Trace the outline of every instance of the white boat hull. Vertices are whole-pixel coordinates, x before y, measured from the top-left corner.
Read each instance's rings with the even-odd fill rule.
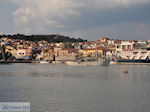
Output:
[[[53,64],[61,64],[63,62],[61,61],[52,61]]]
[[[109,60],[98,60],[100,61],[87,62],[79,62],[67,61],[66,64],[76,66],[94,66],[92,65],[98,66],[99,65],[104,66],[108,66],[110,62]]]
[[[110,61],[111,66],[112,64],[116,64],[118,63],[114,61]]]
[[[48,64],[50,62],[48,61],[40,61],[41,64]]]

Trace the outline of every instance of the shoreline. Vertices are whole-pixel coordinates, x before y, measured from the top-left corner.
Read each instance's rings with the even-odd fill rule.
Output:
[[[150,63],[134,63],[122,62],[117,62],[109,65],[150,65]]]
[[[110,65],[150,65],[150,63],[136,63],[122,62],[116,62],[114,63],[110,63]],[[1,60],[0,64],[4,64],[15,63],[40,63],[40,61],[4,61],[6,62],[2,61]],[[62,61],[60,61],[58,62],[63,64],[66,60]],[[54,64],[57,64],[57,60],[56,63]],[[51,65],[51,62],[50,63]]]

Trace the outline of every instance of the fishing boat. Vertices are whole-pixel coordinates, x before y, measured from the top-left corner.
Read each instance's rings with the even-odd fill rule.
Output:
[[[76,66],[80,65],[78,66],[90,66],[97,65],[98,66],[99,65],[104,66],[108,66],[110,61],[106,60],[105,61],[101,60],[103,61],[93,62],[81,62],[71,61],[67,61],[66,64]]]
[[[86,57],[82,57],[81,53],[80,55],[79,53],[77,58],[76,56],[76,61],[67,61],[66,64],[76,66],[98,66],[99,65],[104,66],[108,66],[110,64],[110,60],[105,57],[107,56],[104,56],[100,57],[96,51],[96,55],[95,59],[93,59],[90,57],[89,59],[85,59],[88,57],[84,58]]]
[[[92,65],[99,66],[97,65],[102,66],[108,66],[110,62],[108,59],[100,59],[97,61],[67,61],[66,64],[74,66],[94,66]]]

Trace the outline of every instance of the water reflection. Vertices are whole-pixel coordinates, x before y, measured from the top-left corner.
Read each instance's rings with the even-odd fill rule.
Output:
[[[128,74],[122,74],[125,67],[124,65],[119,65],[121,66],[116,65],[107,67],[97,66],[77,67],[62,65],[55,65],[47,64],[49,65],[33,64],[13,64],[11,65],[0,65],[0,101],[17,101],[24,102],[22,101],[31,102],[31,112],[92,112],[150,112],[150,98],[149,100],[150,94],[150,74],[149,76],[150,71],[149,66],[127,66]]]

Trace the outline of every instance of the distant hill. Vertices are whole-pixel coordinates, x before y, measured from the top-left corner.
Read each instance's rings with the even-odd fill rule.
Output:
[[[50,42],[55,42],[53,43],[60,42],[83,42],[88,41],[80,38],[74,39],[76,38],[71,38],[67,36],[57,35],[59,34],[53,35],[29,35],[19,34],[15,34],[13,35],[0,35],[0,38],[4,37],[8,37],[12,39],[26,40],[31,41],[37,42],[43,40]]]

